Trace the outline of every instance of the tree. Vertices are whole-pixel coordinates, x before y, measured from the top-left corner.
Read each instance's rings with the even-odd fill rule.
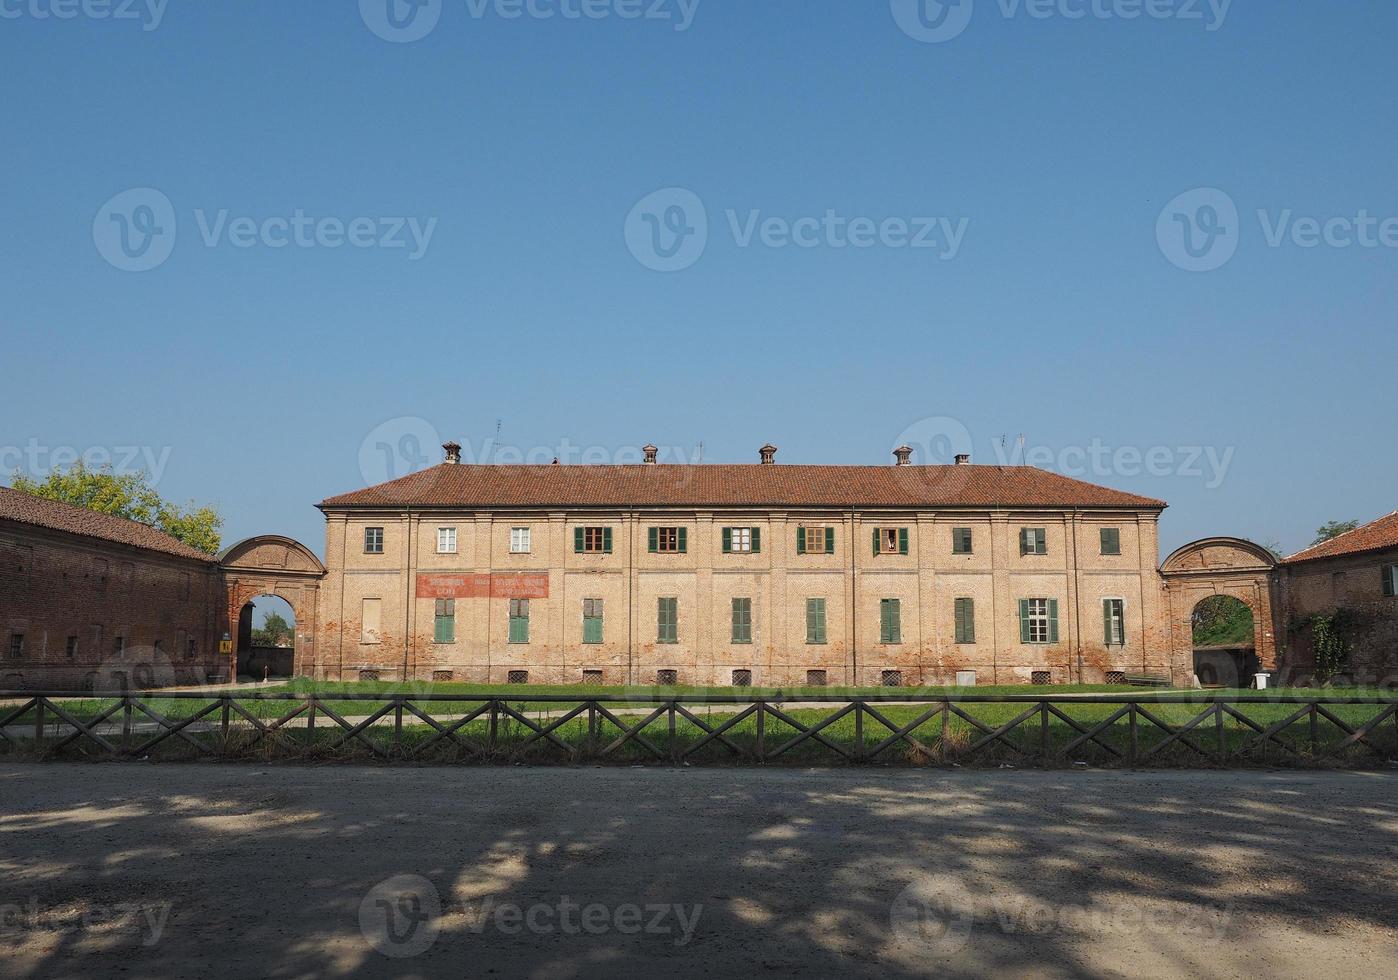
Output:
[[[55,469],[42,481],[36,481],[18,472],[14,474],[13,489],[46,499],[66,503],[145,524],[166,533],[189,546],[210,555],[217,554],[221,544],[222,517],[211,507],[189,503],[183,507],[163,499],[150,484],[145,472],[117,474],[109,466],[90,470],[79,460],[68,470]]]
[[[1225,595],[1217,595],[1206,598],[1197,604],[1192,614],[1193,640],[1195,648],[1250,644],[1254,636],[1254,622],[1251,609],[1240,600]]]
[[[252,639],[254,647],[277,647],[294,645],[294,636],[293,629],[283,616],[273,611],[267,615],[261,628],[253,630]]]
[[[1328,521],[1317,529],[1315,537],[1311,544],[1311,548],[1356,529],[1360,526],[1360,522],[1356,520],[1348,521]]]

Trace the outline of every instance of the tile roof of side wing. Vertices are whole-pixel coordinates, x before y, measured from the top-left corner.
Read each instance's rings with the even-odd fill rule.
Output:
[[[1284,559],[1282,564],[1293,564],[1320,559],[1347,556],[1398,547],[1398,510],[1390,514]]]
[[[0,487],[0,519],[143,549],[177,557],[211,563],[215,561],[213,557],[189,546],[169,535],[145,524],[68,504],[52,501],[6,487]]]
[[[519,507],[777,507],[792,508],[1063,507],[1165,509],[1165,502],[1083,482],[1031,467],[972,466],[864,466],[731,464],[590,466],[466,465],[443,464],[386,483],[326,499],[319,506],[323,509],[403,506],[500,508]]]

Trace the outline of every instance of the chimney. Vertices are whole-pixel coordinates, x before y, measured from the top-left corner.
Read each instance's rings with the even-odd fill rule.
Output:
[[[965,466],[970,464],[971,460],[971,456],[968,454],[959,454],[955,456],[955,465],[960,466]]]
[[[459,465],[461,462],[461,445],[455,442],[447,442],[443,447],[445,454],[445,463],[452,465]]]
[[[761,464],[766,465],[773,465],[775,462],[775,456],[779,448],[769,443],[760,449]]]
[[[896,465],[901,467],[911,465],[911,456],[914,451],[911,446],[903,445],[893,451],[896,458]]]
[[[648,444],[642,448],[644,455],[644,463],[648,465],[654,465],[657,463],[658,451],[658,447]]]

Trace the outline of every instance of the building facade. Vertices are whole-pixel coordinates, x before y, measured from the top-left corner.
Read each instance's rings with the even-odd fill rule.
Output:
[[[227,658],[219,654],[219,609],[225,592],[217,561],[146,525],[0,488],[0,643],[0,690],[113,690],[203,683],[227,678]]]
[[[1279,567],[1278,585],[1288,638],[1288,660],[1299,677],[1315,673],[1315,627],[1318,616],[1332,621],[1350,647],[1349,657],[1338,676],[1361,683],[1390,683],[1398,678],[1398,511],[1284,560]]]
[[[1310,639],[1316,617],[1338,616],[1354,645],[1342,679],[1391,683],[1398,671],[1398,513],[1282,562],[1264,548],[1238,538],[1209,538],[1184,546],[1159,564],[1158,522],[1166,504],[1027,467],[911,465],[909,449],[888,467],[779,466],[769,445],[756,465],[661,465],[613,466],[464,466],[450,443],[445,463],[402,479],[325,500],[326,561],[298,542],[272,534],[244,540],[214,560],[149,527],[0,489],[0,689],[120,689],[203,683],[261,671],[251,640],[252,600],[274,594],[291,604],[295,625],[293,675],[329,680],[559,684],[745,686],[880,686],[1119,683],[1141,675],[1188,687],[1205,657],[1232,668],[1219,683],[1247,686],[1254,671],[1279,673],[1278,682],[1309,681],[1315,669]],[[1194,648],[1191,624],[1200,605],[1223,595],[1247,605],[1253,634],[1230,641],[1228,651]]]
[[[1179,670],[1158,563],[1158,519],[1165,504],[1025,467],[909,466],[909,449],[890,467],[784,466],[764,447],[763,463],[746,466],[462,466],[450,445],[446,463],[410,477],[322,502],[327,521],[326,575],[320,590],[320,630],[313,659],[299,660],[297,672],[330,679],[451,680],[487,683],[763,685],[862,685],[1098,683],[1140,673],[1174,676]]]

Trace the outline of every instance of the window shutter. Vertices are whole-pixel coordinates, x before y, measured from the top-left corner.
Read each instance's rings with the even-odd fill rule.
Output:
[[[888,642],[889,626],[889,617],[890,609],[888,600],[882,600],[880,604],[880,638],[881,642]]]
[[[1022,556],[1030,553],[1030,531],[1026,528],[1022,528],[1020,534],[1020,551]]]
[[[687,553],[687,527],[680,527],[678,530],[678,551],[681,553]]]
[[[1383,595],[1386,597],[1395,597],[1395,577],[1398,577],[1398,566],[1390,566],[1383,569]]]
[[[658,553],[658,535],[659,529],[651,526],[648,530],[648,549],[649,553]]]
[[[584,536],[585,532],[583,527],[576,527],[574,533],[574,537],[575,553],[582,553],[584,550]]]
[[[1048,599],[1049,628],[1049,639],[1050,643],[1057,643],[1059,639],[1058,616],[1058,601],[1055,599]]]
[[[1113,607],[1112,601],[1108,599],[1103,599],[1103,610],[1104,638],[1105,645],[1111,647],[1114,641],[1112,617]]]
[[[835,551],[834,539],[835,541],[835,531],[834,527],[826,527],[826,554],[834,555]]]
[[[753,553],[761,553],[761,529],[754,526],[751,530],[751,549]]]
[[[1030,643],[1029,599],[1020,599],[1019,604],[1020,627],[1021,643]]]
[[[964,642],[965,636],[965,613],[964,600],[960,599],[954,600],[954,621],[955,637],[957,642]]]
[[[908,555],[910,550],[909,543],[909,528],[899,528],[898,535],[898,541],[899,553],[902,555]]]
[[[879,528],[874,528],[872,533],[873,535],[873,554],[877,557],[881,553],[880,530]]]
[[[732,552],[732,529],[726,527],[721,530],[722,550],[723,554],[728,554]]]
[[[797,553],[803,556],[806,552],[806,529],[802,526],[798,526],[797,531]]]
[[[612,527],[607,527],[603,529],[603,549],[606,554],[611,554],[613,549]]]

